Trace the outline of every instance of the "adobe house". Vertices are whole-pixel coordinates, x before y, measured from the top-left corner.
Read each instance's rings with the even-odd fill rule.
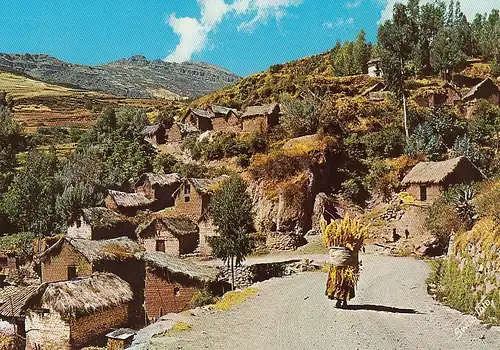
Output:
[[[26,313],[26,350],[74,349],[99,342],[108,331],[129,324],[129,305],[133,298],[132,288],[126,281],[111,273],[98,273],[90,276],[69,281],[45,283],[30,297],[23,309]]]
[[[37,258],[41,263],[41,275],[42,283],[65,281],[89,276],[97,272],[109,272],[117,275],[131,285],[134,292],[134,300],[130,308],[130,318],[133,325],[142,325],[144,318],[142,305],[144,284],[144,264],[141,258],[143,249],[140,245],[126,237],[104,240],[96,240],[78,239],[67,237],[63,237]]]
[[[132,344],[133,339],[136,333],[136,331],[129,328],[121,328],[106,334],[107,342],[106,350],[123,350],[130,347]]]
[[[459,184],[467,184],[478,181],[483,180],[484,176],[478,168],[465,157],[460,157],[452,159],[438,162],[422,162],[416,165],[403,179],[402,184],[411,195],[420,201],[427,202],[431,202],[441,195],[445,190],[451,186]]]
[[[418,105],[422,107],[437,108],[445,106],[450,106],[452,107],[460,103],[462,99],[461,93],[459,91],[455,86],[448,82],[447,82],[440,86],[427,87],[417,91],[413,98]]]
[[[164,315],[168,313],[178,313],[192,308],[191,302],[194,295],[198,292],[206,288],[210,289],[214,288],[214,293],[219,292],[216,290],[217,272],[207,267],[198,266],[188,261],[177,258],[161,252],[146,252],[144,256],[146,268],[145,307],[147,317],[150,322],[156,320]]]
[[[197,225],[187,217],[175,217],[170,218],[164,217],[155,217],[147,221],[137,229],[137,236],[147,252],[153,252],[157,251],[169,254],[173,256],[180,256],[194,253],[198,247],[199,243],[199,229]]]
[[[2,251],[0,254],[0,275],[3,280],[8,277],[12,277],[17,275],[18,263],[17,259],[17,255],[15,251]]]
[[[94,240],[98,240],[116,238],[124,236],[134,239],[136,226],[128,218],[109,209],[104,207],[83,209],[82,214],[67,230],[67,236],[73,238],[78,238]]]
[[[144,137],[144,140],[154,146],[159,146],[157,145],[165,144],[165,138],[166,130],[163,124],[159,122],[159,124],[148,126],[145,127],[141,133]]]
[[[462,100],[466,104],[467,112],[467,116],[470,118],[475,114],[477,106],[477,102],[482,99],[487,101],[497,106],[500,106],[500,89],[491,78],[487,78],[480,83],[473,87],[467,94],[463,96]]]
[[[175,201],[175,205],[171,215],[184,215],[197,223],[200,229],[199,238],[199,250],[202,255],[208,255],[212,253],[207,241],[207,237],[216,235],[215,227],[211,222],[207,215],[208,206],[212,195],[215,191],[228,176],[224,175],[213,179],[199,179],[189,178],[184,180],[182,184],[177,190],[174,195]]]
[[[144,173],[146,174],[141,175],[135,185],[135,192],[144,196],[154,202],[148,207],[154,211],[158,211],[173,206],[174,202],[173,194],[179,186],[181,182],[181,177],[178,173],[166,174]]]
[[[371,77],[382,77],[383,75],[383,73],[381,67],[381,60],[377,58],[374,58],[367,62],[368,68],[368,75]]]
[[[22,310],[28,300],[38,289],[39,285],[29,285],[27,286],[7,286],[0,289],[0,319],[7,322],[12,325],[12,329],[13,333],[25,338],[25,316]]]
[[[105,203],[106,207],[114,211],[116,211],[128,216],[134,216],[140,211],[148,209],[153,204],[154,200],[147,198],[144,194],[136,193],[127,193],[119,191],[109,190],[108,195],[105,199]]]
[[[179,143],[183,141],[187,137],[191,135],[198,135],[200,132],[197,127],[191,124],[186,124],[175,122],[170,129],[166,130],[166,142],[173,143]]]
[[[212,119],[216,117],[213,111],[200,109],[190,108],[182,119],[182,123],[189,123],[193,125],[202,133],[207,131],[214,130],[212,122]]]
[[[251,106],[247,107],[245,111],[241,117],[242,123],[243,132],[250,133],[266,133],[272,128],[279,124],[280,112],[280,108],[279,104],[272,104],[261,106]]]
[[[363,92],[361,95],[368,98],[373,101],[383,101],[385,98],[390,92],[386,90],[386,86],[383,82],[379,82],[374,85]]]
[[[232,131],[236,132],[241,131],[241,124],[239,116],[241,114],[236,110],[231,108],[215,105],[211,105],[210,109],[215,116],[212,121],[213,130],[218,131]]]

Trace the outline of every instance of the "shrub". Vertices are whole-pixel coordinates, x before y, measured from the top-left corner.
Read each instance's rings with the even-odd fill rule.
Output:
[[[155,158],[153,162],[153,169],[155,173],[158,173],[169,174],[173,172],[173,170],[177,163],[177,160],[173,155],[169,154],[160,154],[155,157]]]
[[[481,217],[490,217],[494,219],[500,225],[500,180],[497,179],[486,182],[479,191],[479,195],[475,198],[474,203],[477,209],[478,215]]]
[[[455,157],[464,156],[471,160],[474,164],[479,165],[481,159],[481,155],[479,150],[477,146],[471,139],[467,134],[463,136],[459,136],[455,141],[452,148],[452,156]]]
[[[405,150],[405,153],[410,156],[416,156],[421,153],[425,153],[430,160],[437,160],[443,155],[446,150],[443,143],[441,135],[437,134],[429,123],[425,123],[418,126],[408,140]]]
[[[369,133],[362,138],[362,141],[366,148],[367,155],[370,157],[399,157],[403,152],[405,144],[405,140],[403,132],[398,127],[389,127],[377,132]]]
[[[204,289],[199,291],[194,294],[191,300],[191,305],[193,308],[200,307],[207,305],[214,304],[217,300],[208,289]]]
[[[248,168],[250,165],[251,158],[250,156],[246,154],[243,154],[238,156],[237,161],[238,166],[239,166],[242,168]]]
[[[348,198],[355,203],[359,204],[363,204],[367,197],[367,192],[363,185],[361,181],[357,179],[352,178],[343,182],[341,186],[343,192],[346,196]]]
[[[293,138],[316,133],[318,128],[319,120],[318,103],[311,97],[301,100],[295,99],[288,95],[286,95],[281,97],[282,109],[283,116],[280,122],[281,125],[288,137]]]
[[[385,161],[381,160],[375,160],[371,163],[368,175],[365,177],[365,181],[374,194],[378,195],[385,201],[389,201],[394,193],[398,191],[399,185],[399,180],[391,170],[391,168]]]
[[[432,235],[438,239],[439,246],[444,249],[448,246],[450,237],[452,233],[462,231],[465,229],[464,224],[458,215],[455,206],[447,201],[444,196],[440,196],[431,206],[426,222],[426,227]]]

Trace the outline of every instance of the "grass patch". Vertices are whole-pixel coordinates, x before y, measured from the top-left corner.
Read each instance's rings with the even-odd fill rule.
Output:
[[[255,287],[251,287],[241,291],[234,291],[226,293],[222,299],[218,301],[215,305],[215,309],[223,311],[227,311],[242,304],[243,303],[248,300],[255,297],[259,289]]]
[[[186,332],[192,330],[192,327],[188,324],[184,322],[178,321],[170,328],[170,329],[164,332],[157,334],[154,335],[153,338],[170,337],[175,335],[179,333]]]
[[[493,290],[488,293],[483,294],[474,292],[474,288],[482,282],[476,280],[476,271],[470,262],[465,265],[463,271],[461,271],[457,260],[453,259],[448,260],[442,259],[428,261],[431,268],[431,272],[427,280],[427,284],[432,284],[437,285],[436,296],[439,301],[448,306],[463,312],[474,316],[490,324],[496,325],[500,325],[500,309],[495,305],[500,305],[500,294],[498,290]],[[488,304],[481,313],[478,315],[477,308],[486,300]]]

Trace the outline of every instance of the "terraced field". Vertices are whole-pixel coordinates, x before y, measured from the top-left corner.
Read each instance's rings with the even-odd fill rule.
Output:
[[[174,103],[181,103],[157,99],[140,99],[122,98],[98,92],[78,90],[46,83],[23,76],[5,72],[0,72],[0,91],[4,91],[12,98],[14,105],[14,118],[22,125],[28,133],[33,132],[40,127],[88,127],[92,124],[105,107],[133,106],[145,108],[151,110]]]

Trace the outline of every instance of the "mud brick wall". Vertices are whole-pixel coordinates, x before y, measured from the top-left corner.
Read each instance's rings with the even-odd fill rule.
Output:
[[[26,317],[25,323],[26,331],[26,350],[51,350],[58,349],[62,350],[71,349],[70,340],[70,327],[69,323],[61,318],[59,314],[55,313],[48,313],[42,314],[31,311],[28,311]]]
[[[185,184],[179,190],[176,195],[175,202],[175,207],[173,211],[177,214],[186,216],[190,218],[194,221],[196,221],[203,215],[204,205],[207,205],[208,199],[206,199],[201,194],[196,191],[192,185],[190,185],[190,196],[185,195]],[[189,201],[186,203],[186,197],[189,197]]]
[[[182,134],[180,128],[177,124],[173,123],[175,124],[167,131],[166,136],[167,142],[181,142],[182,140]]]
[[[268,117],[262,116],[258,116],[260,117],[249,118],[245,118],[242,123],[243,127],[243,132],[250,133],[265,133],[268,131],[267,118]]]
[[[129,311],[127,303],[123,305],[107,310],[87,316],[71,320],[71,330],[70,328],[71,344],[75,347],[79,347],[85,345],[94,340],[98,340],[114,328],[120,328],[120,327],[128,324],[128,315]]]
[[[204,287],[200,284],[198,284],[181,277],[177,277],[165,272],[148,268],[146,277],[145,298],[145,307],[148,320],[153,321],[168,313],[178,313],[187,310],[191,308],[191,300],[196,293]]]
[[[49,257],[42,263],[42,283],[64,281],[68,280],[68,266],[77,266],[77,273],[78,277],[90,276],[92,273],[92,267],[85,257],[84,257],[68,244],[65,241],[60,248],[60,253]]]
[[[210,256],[212,253],[212,249],[208,242],[208,237],[218,236],[215,225],[209,220],[205,220],[198,223],[199,228],[199,248],[198,246],[199,253],[203,256]]]

